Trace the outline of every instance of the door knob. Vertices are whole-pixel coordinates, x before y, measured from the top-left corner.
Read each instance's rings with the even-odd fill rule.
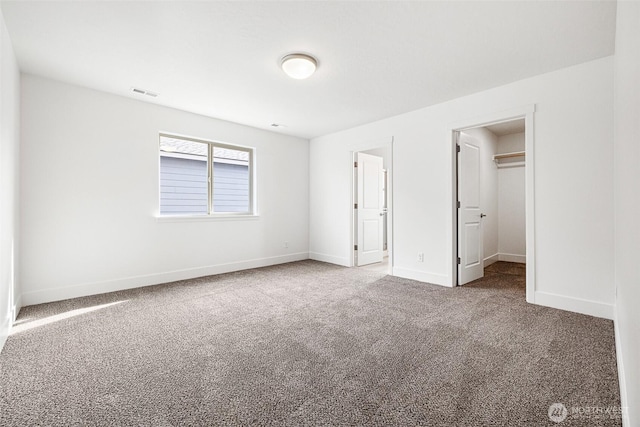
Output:
[[[480,219],[481,218],[485,217],[488,216],[483,213],[481,213],[480,215]]]

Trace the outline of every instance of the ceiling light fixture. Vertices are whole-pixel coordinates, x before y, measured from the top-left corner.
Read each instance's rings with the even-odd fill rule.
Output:
[[[309,55],[301,53],[293,53],[283,57],[281,61],[281,66],[284,72],[290,77],[296,79],[305,79],[311,76],[315,71],[317,67],[317,60],[313,57]]]

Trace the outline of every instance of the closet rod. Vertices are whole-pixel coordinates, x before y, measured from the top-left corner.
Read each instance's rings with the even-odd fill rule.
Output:
[[[500,154],[493,155],[493,159],[496,160],[508,158],[519,157],[525,156],[525,152],[523,151],[519,151],[521,152],[516,152]]]

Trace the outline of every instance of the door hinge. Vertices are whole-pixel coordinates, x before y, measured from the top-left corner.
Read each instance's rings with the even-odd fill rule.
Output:
[[[358,166],[357,160],[355,163],[354,161],[354,168],[357,168]]]
[[[456,152],[460,152],[461,150],[461,148],[459,144],[456,144]]]
[[[356,245],[354,245],[354,250],[357,251],[358,250],[358,246]]]
[[[457,201],[457,208],[460,208],[461,206],[461,205],[460,201]]]
[[[358,205],[356,202],[354,205],[354,209],[358,209]]]
[[[461,258],[459,257],[457,257],[457,264],[461,264]]]

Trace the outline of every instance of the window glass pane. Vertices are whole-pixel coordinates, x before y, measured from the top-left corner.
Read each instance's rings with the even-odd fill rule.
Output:
[[[250,208],[250,176],[249,172],[250,164],[250,159],[249,152],[245,151],[218,147],[214,146],[213,150],[214,154],[213,175],[213,212],[249,212]]]
[[[208,171],[207,161],[208,149],[208,144],[161,136],[160,141],[160,214],[208,214],[208,185],[207,181]]]

